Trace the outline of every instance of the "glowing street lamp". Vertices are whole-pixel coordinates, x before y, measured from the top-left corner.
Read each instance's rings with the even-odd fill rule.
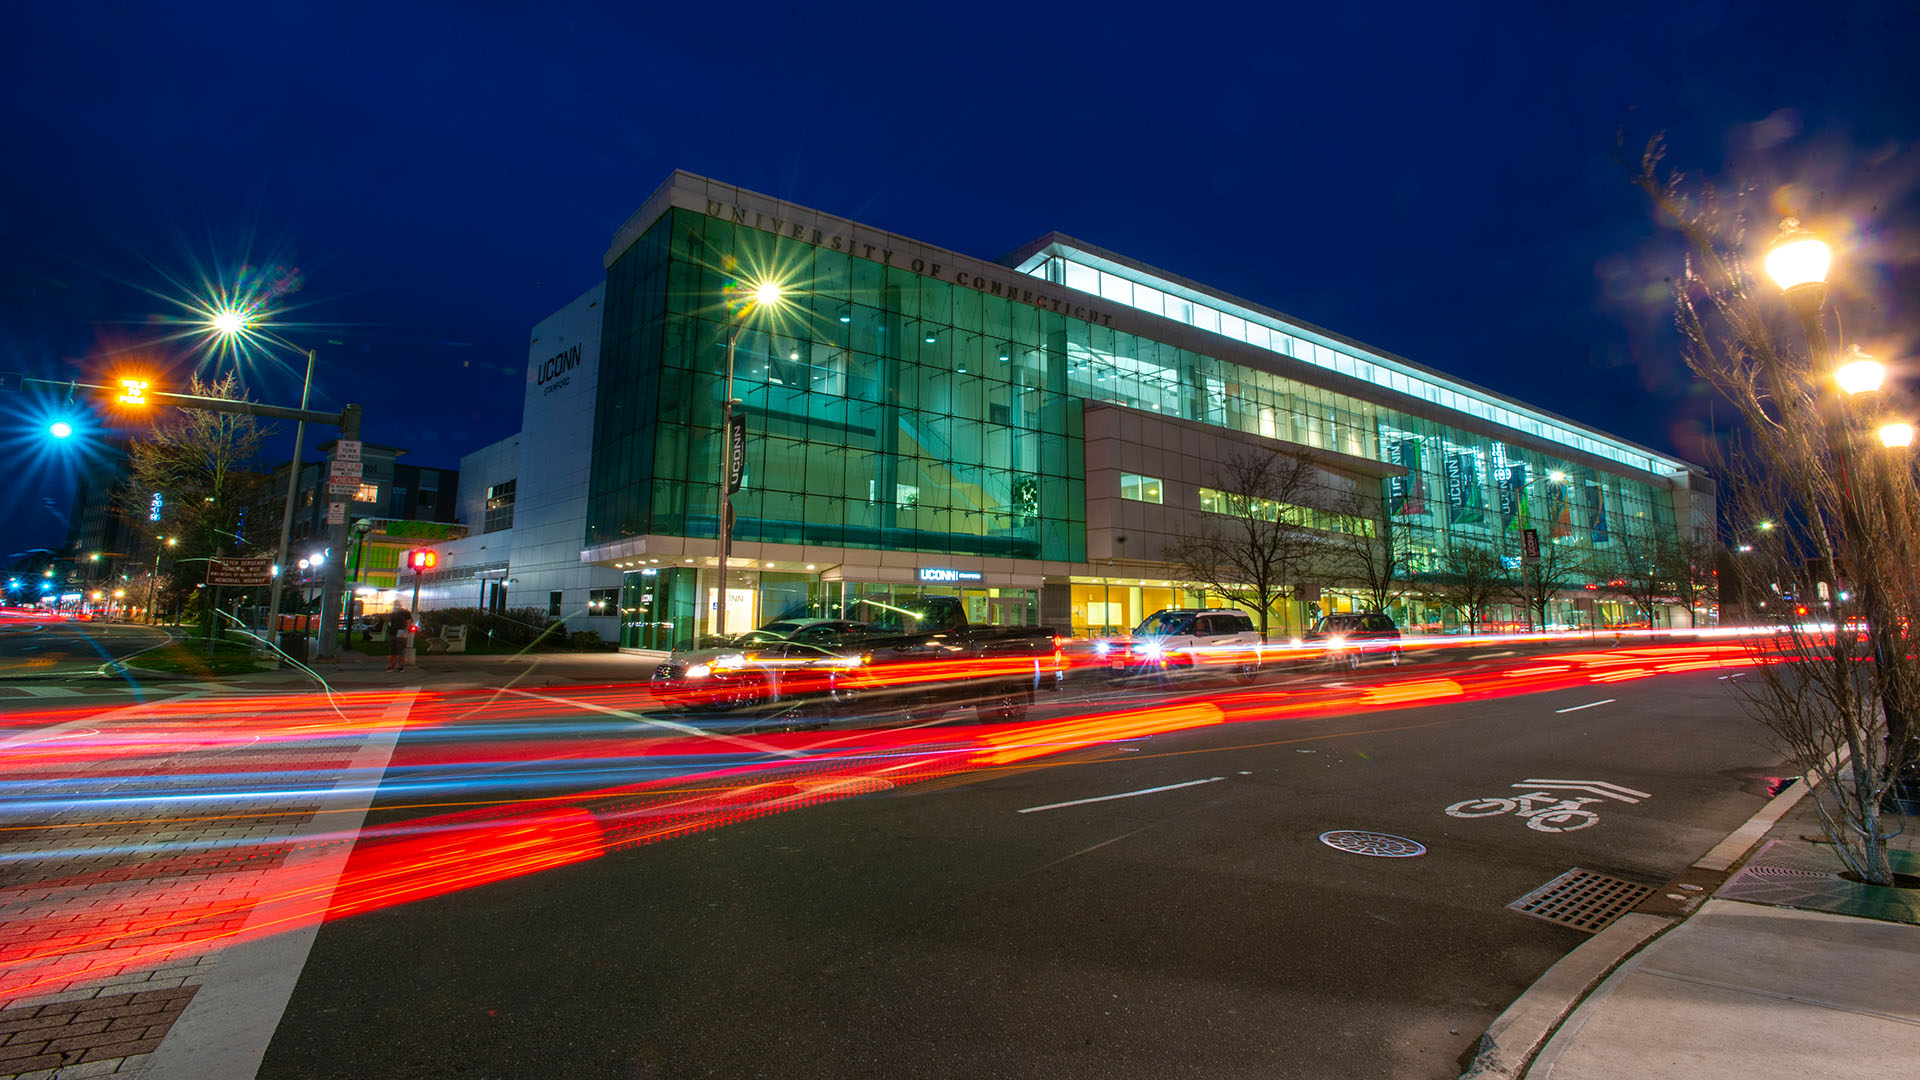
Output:
[[[1912,445],[1914,434],[1914,427],[1906,423],[1889,423],[1878,428],[1878,435],[1883,446],[1889,448],[1906,448]]]
[[[1856,345],[1850,345],[1847,360],[1835,369],[1835,381],[1849,396],[1880,390],[1885,378],[1885,368],[1880,362],[1864,352]]]
[[[222,308],[214,313],[209,322],[212,329],[223,338],[230,339],[237,337],[247,328],[251,321],[249,314],[233,308]]]
[[[1817,287],[1823,292],[1832,259],[1830,247],[1814,234],[1802,228],[1798,219],[1789,217],[1782,221],[1780,232],[1770,246],[1764,260],[1766,271],[1779,287],[1790,296]]]
[[[48,433],[53,439],[64,440],[68,439],[73,435],[75,430],[73,424],[65,420],[56,420],[48,425]]]

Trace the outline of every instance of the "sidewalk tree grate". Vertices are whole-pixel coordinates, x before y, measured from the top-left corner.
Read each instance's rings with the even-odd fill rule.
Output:
[[[1320,841],[1330,847],[1351,853],[1377,857],[1396,858],[1415,857],[1426,853],[1426,846],[1407,838],[1377,832],[1354,830],[1338,830],[1320,834]]]
[[[1654,887],[1575,867],[1508,905],[1510,909],[1535,917],[1595,934],[1655,891]]]

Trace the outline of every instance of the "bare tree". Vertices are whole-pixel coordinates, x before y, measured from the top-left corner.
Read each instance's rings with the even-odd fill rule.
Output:
[[[1395,600],[1416,588],[1419,580],[1415,558],[1414,537],[1410,529],[1377,512],[1378,503],[1355,496],[1345,501],[1340,513],[1353,525],[1329,537],[1326,565],[1326,579],[1357,587],[1365,611],[1386,611]],[[1358,527],[1365,521],[1370,527]]]
[[[1609,554],[1597,562],[1595,570],[1607,576],[1607,591],[1621,598],[1652,627],[1661,598],[1673,595],[1677,588],[1673,580],[1675,561],[1670,543],[1656,532],[1629,527],[1616,534]]]
[[[1462,538],[1450,540],[1440,554],[1435,571],[1424,583],[1425,590],[1445,604],[1456,609],[1469,628],[1469,633],[1477,633],[1486,620],[1487,609],[1497,597],[1510,588],[1511,578],[1499,552],[1489,545]]]
[[[1750,712],[1764,722],[1807,777],[1826,833],[1849,869],[1871,884],[1893,883],[1883,805],[1914,755],[1913,705],[1920,700],[1920,591],[1915,578],[1920,501],[1909,459],[1878,453],[1867,444],[1873,417],[1837,398],[1829,383],[1832,357],[1798,349],[1776,330],[1778,305],[1766,306],[1755,296],[1759,284],[1740,254],[1748,248],[1745,192],[1721,193],[1662,169],[1663,146],[1657,137],[1627,166],[1663,221],[1680,231],[1690,249],[1684,275],[1676,280],[1675,309],[1685,363],[1737,408],[1743,433],[1714,457],[1734,519],[1775,522],[1737,562],[1747,586],[1798,588],[1807,579],[1850,584],[1851,603],[1836,600],[1831,622],[1816,605],[1806,617],[1789,617],[1777,634],[1754,636],[1754,675],[1737,684]]]
[[[1325,534],[1311,527],[1312,513],[1306,501],[1323,498],[1315,469],[1305,458],[1270,450],[1239,453],[1215,471],[1215,484],[1225,502],[1217,513],[1203,515],[1168,543],[1162,554],[1177,575],[1195,588],[1255,611],[1263,638],[1269,634],[1271,612],[1278,602],[1290,596],[1322,560],[1326,546]]]
[[[1528,613],[1535,627],[1542,630],[1546,629],[1551,602],[1574,585],[1582,583],[1589,573],[1590,563],[1588,556],[1574,545],[1549,542],[1540,543],[1538,560],[1530,564],[1524,563],[1507,574],[1507,593]],[[1521,555],[1517,540],[1513,545],[1513,555],[1517,560]]]
[[[1675,540],[1669,547],[1666,556],[1670,564],[1668,576],[1674,587],[1674,593],[1688,613],[1690,629],[1698,626],[1697,607],[1701,597],[1714,595],[1718,588],[1715,544],[1690,536]]]
[[[177,538],[177,545],[168,551],[176,564],[195,563],[220,555],[269,550],[274,539],[265,521],[255,522],[252,536],[245,536],[242,526],[245,509],[259,500],[267,481],[257,470],[259,454],[270,429],[251,416],[199,410],[180,410],[157,417],[152,432],[130,440],[128,479],[116,495],[116,506],[136,520],[145,520],[154,492],[162,494],[167,533]],[[189,394],[244,400],[244,389],[233,374],[206,380],[191,378]],[[195,575],[173,575],[176,583]]]

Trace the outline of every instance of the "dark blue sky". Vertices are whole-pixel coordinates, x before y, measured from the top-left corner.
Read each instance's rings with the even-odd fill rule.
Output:
[[[414,462],[441,466],[516,429],[529,326],[596,281],[610,234],[676,166],[989,259],[1055,228],[1668,452],[1686,453],[1703,406],[1676,359],[1661,277],[1679,264],[1610,157],[1614,128],[1669,132],[1678,165],[1771,190],[1788,181],[1804,206],[1856,221],[1854,260],[1872,265],[1847,324],[1847,339],[1913,338],[1918,16],[1911,5],[1612,4],[1558,14],[1533,5],[1268,5],[1263,13],[1198,5],[736,5],[608,6],[463,5],[28,5],[7,16],[0,123],[0,370],[63,378],[103,374],[102,352],[151,342],[169,283],[241,261],[299,268],[299,340],[319,345],[318,404],[365,403],[368,439],[412,448]],[[63,540],[74,453],[48,457],[35,430],[49,403],[0,393],[0,555]],[[252,378],[257,398],[296,399],[298,371]]]

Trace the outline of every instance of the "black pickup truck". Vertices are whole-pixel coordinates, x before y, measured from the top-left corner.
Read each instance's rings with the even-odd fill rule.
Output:
[[[858,710],[871,706],[899,708],[914,720],[934,720],[953,708],[972,707],[985,723],[1024,720],[1037,690],[1058,690],[1064,668],[1054,629],[1034,626],[971,625],[959,598],[935,596],[895,605],[866,599],[855,616],[867,623],[864,634],[844,640],[839,647],[860,662],[835,672],[835,701]]]

